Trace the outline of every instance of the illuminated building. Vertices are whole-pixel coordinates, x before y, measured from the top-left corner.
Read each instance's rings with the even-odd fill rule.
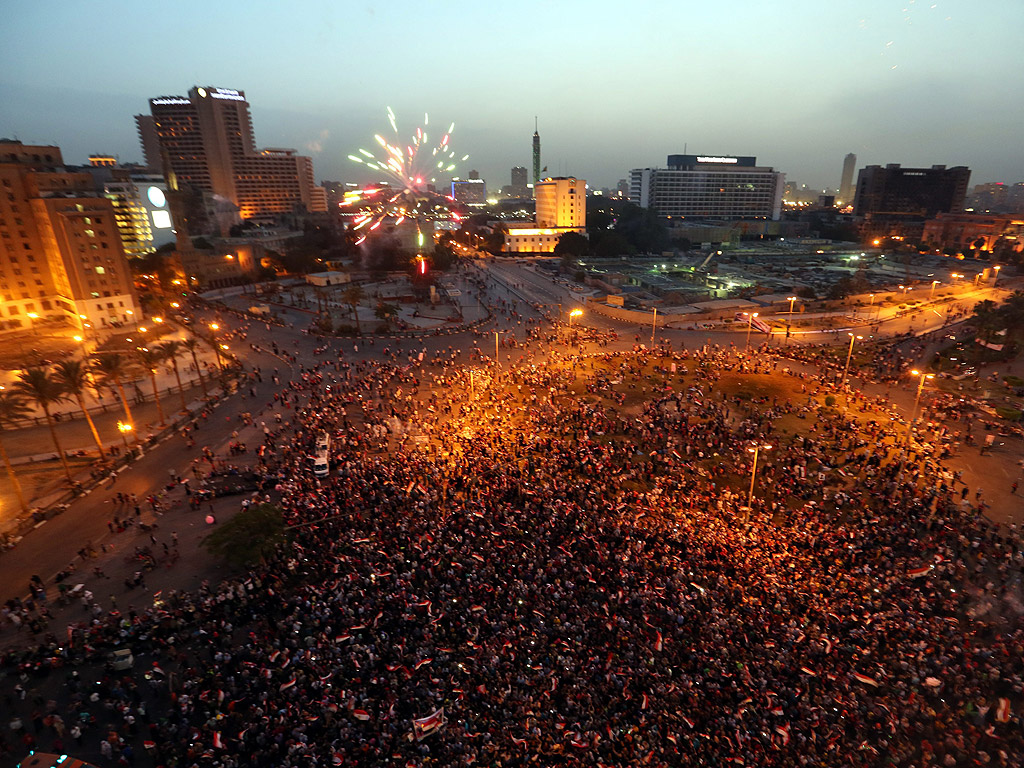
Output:
[[[147,255],[163,245],[174,242],[175,238],[166,194],[167,186],[162,176],[148,174],[130,174],[123,178],[124,174],[116,174],[115,179],[104,184],[104,196],[112,202],[118,229],[126,255],[130,259]]]
[[[854,214],[860,221],[862,238],[897,236],[917,241],[922,237],[925,222],[941,213],[962,212],[971,170],[962,166],[948,168],[944,165],[935,165],[930,168],[903,168],[898,164],[890,164],[884,167],[876,165],[865,167],[859,171],[854,202]]]
[[[4,329],[25,328],[46,321],[64,321],[81,328],[86,321],[96,328],[121,325],[139,311],[112,203],[95,192],[92,177],[87,173],[66,171],[59,147],[25,145],[20,142],[0,140],[0,224],[0,320]]]
[[[469,206],[478,207],[483,207],[486,203],[486,185],[483,179],[476,178],[470,178],[465,180],[453,179],[451,183],[451,195],[456,201]]]
[[[505,251],[512,253],[551,253],[563,234],[570,232],[585,234],[586,218],[586,181],[571,177],[547,178],[535,186],[536,208],[535,223],[510,223],[505,240]]]
[[[167,174],[173,172],[180,187],[191,186],[231,201],[238,209],[242,219],[271,220],[282,215],[290,215],[302,208],[310,212],[327,212],[326,192],[315,184],[312,160],[291,149],[260,149],[256,147],[248,103],[242,90],[197,86],[190,90],[188,97],[167,96],[150,99],[150,107],[155,131]],[[151,136],[145,116],[138,116],[136,120],[147,161],[152,151],[146,142]]]
[[[662,216],[725,220],[746,219],[780,219],[785,175],[769,167],[758,167],[755,157],[727,156],[669,155],[666,169],[650,168],[630,170],[629,199],[644,208],[653,208]]]
[[[975,250],[989,253],[1001,251],[1004,256],[1024,251],[1024,221],[1021,216],[966,213],[941,213],[924,224],[921,241],[926,247],[965,253]]]
[[[839,200],[844,205],[851,205],[853,201],[853,194],[854,190],[853,181],[856,162],[856,154],[850,153],[845,156],[844,160],[839,193]]]
[[[107,155],[94,155],[89,155],[89,162],[92,167],[116,167],[120,164],[115,156]]]

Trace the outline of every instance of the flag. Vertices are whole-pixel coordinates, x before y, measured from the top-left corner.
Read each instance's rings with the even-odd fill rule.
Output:
[[[370,715],[367,711],[360,709],[354,709],[353,712],[353,716],[357,719],[362,721],[366,721],[370,719]]]
[[[418,670],[423,666],[428,665],[432,663],[432,659],[428,658],[422,660],[418,662],[414,665],[414,670]]]
[[[213,739],[213,747],[217,749],[223,749],[224,745],[221,739],[221,735],[219,731],[214,732]]]
[[[156,742],[147,740],[143,742],[143,745],[145,749],[155,749],[156,747]]]
[[[527,740],[514,737],[512,737],[512,740],[515,745],[523,747],[527,746]]]
[[[912,578],[918,578],[922,577],[926,575],[932,570],[934,566],[929,565],[916,568],[908,570],[908,575]]]
[[[805,666],[801,666],[800,669],[803,673],[811,676],[815,676],[818,674],[817,673]]]
[[[825,649],[826,654],[830,654],[833,646],[832,642],[828,638],[824,638],[823,641]]]
[[[414,734],[417,741],[421,740],[437,731],[445,725],[446,721],[444,717],[444,708],[440,708],[430,715],[426,717],[413,720]]]
[[[163,677],[167,675],[157,664],[157,662],[153,662],[152,672],[157,675]]]
[[[1006,698],[1000,698],[997,707],[995,715],[996,720],[1001,723],[1005,723],[1008,722],[1010,714],[1010,701]]]
[[[874,679],[865,675],[855,672],[853,676],[858,681],[865,684],[870,685],[877,688],[880,685]]]
[[[695,726],[694,722],[688,718],[684,716],[683,715],[682,719],[685,724],[692,730]]]
[[[296,684],[296,678],[293,677],[289,682],[282,684],[279,688],[279,692],[283,692]]]
[[[775,732],[780,736],[783,746],[787,746],[790,741],[789,725],[788,724],[784,726],[775,726]]]
[[[642,693],[642,700],[641,709],[645,711],[648,707],[649,701],[647,693]]]
[[[659,630],[656,634],[656,638],[654,646],[655,651],[660,652],[663,650],[663,639],[662,635]]]

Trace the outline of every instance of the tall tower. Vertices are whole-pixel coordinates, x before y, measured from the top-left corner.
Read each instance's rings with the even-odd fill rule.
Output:
[[[839,192],[839,198],[844,205],[850,205],[853,201],[853,179],[856,162],[856,154],[850,153],[845,156]]]
[[[541,179],[540,177],[541,171],[540,137],[537,128],[537,119],[535,116],[535,132],[533,136],[533,175],[534,193],[536,196],[536,188]]]

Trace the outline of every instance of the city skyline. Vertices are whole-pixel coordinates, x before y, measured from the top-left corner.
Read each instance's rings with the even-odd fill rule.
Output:
[[[456,122],[458,147],[471,157],[452,174],[465,176],[475,168],[493,191],[508,183],[512,166],[530,166],[534,117],[538,115],[544,165],[550,174],[585,177],[592,187],[612,187],[633,168],[662,166],[668,153],[692,152],[754,156],[811,188],[838,188],[845,154],[857,154],[857,167],[900,162],[903,166],[966,165],[972,169],[971,184],[1024,181],[1024,159],[1013,132],[1024,120],[1024,100],[1006,87],[1005,72],[1018,71],[1024,57],[1011,36],[1024,16],[1020,3],[994,1],[981,10],[961,1],[926,3],[873,0],[847,8],[797,2],[781,13],[746,1],[719,8],[640,7],[626,19],[611,3],[565,3],[554,9],[530,2],[497,10],[454,1],[437,10],[399,2],[390,13],[310,2],[302,15],[269,5],[224,3],[212,8],[187,1],[176,16],[152,20],[143,8],[117,3],[85,8],[44,2],[13,13],[3,40],[0,136],[61,146],[68,163],[86,163],[89,153],[115,153],[123,162],[143,161],[132,116],[145,111],[149,97],[184,94],[195,84],[246,90],[262,146],[286,146],[312,156],[317,180],[372,181],[346,157],[387,125],[386,106],[393,107],[401,125],[414,125],[426,111],[440,123]],[[525,21],[542,17],[541,31],[572,31],[570,49],[554,34],[527,37]],[[940,53],[976,49],[981,41],[992,54],[960,57]],[[171,48],[154,57],[153,32]]]

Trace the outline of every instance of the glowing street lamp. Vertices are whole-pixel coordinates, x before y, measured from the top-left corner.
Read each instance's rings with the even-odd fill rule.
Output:
[[[133,431],[133,424],[123,422],[119,420],[116,425],[118,430],[121,434],[126,450],[128,449],[128,444],[127,435]]]
[[[841,389],[845,389],[849,367],[852,355],[853,348],[855,340],[861,340],[865,337],[851,333],[847,333],[850,337],[850,341],[847,358],[845,363],[844,372],[842,380]]]
[[[36,312],[28,312],[27,317],[29,318],[30,330],[31,333],[34,333],[34,321],[40,317]]]
[[[747,507],[752,509],[752,501],[756,478],[756,472],[758,464],[759,450],[770,450],[773,446],[769,444],[755,444],[753,448],[748,448],[747,451],[753,453],[753,461],[750,486],[748,496]]]
[[[931,284],[931,288],[929,296],[929,300],[933,299],[935,287],[940,281],[938,280],[933,280]]]
[[[992,286],[995,287],[998,279],[999,270],[1001,269],[1001,265],[996,265],[992,268],[994,269],[994,274]]]
[[[911,432],[916,421],[918,407],[924,384],[926,380],[934,378],[934,374],[926,373],[915,369],[911,371],[911,375],[919,377],[919,383],[911,416],[908,425],[905,441],[906,444],[909,444]]]
[[[794,309],[794,303],[797,298],[796,296],[791,296],[787,298],[790,303],[789,310],[789,314],[793,315]]]
[[[752,323],[753,319],[757,317],[759,313],[750,313],[744,312],[743,314],[748,317],[748,329],[746,339],[745,352],[749,352],[749,344],[752,327]]]
[[[572,322],[574,318],[579,317],[583,315],[583,310],[579,308],[575,308],[569,312],[569,324],[571,328]]]

